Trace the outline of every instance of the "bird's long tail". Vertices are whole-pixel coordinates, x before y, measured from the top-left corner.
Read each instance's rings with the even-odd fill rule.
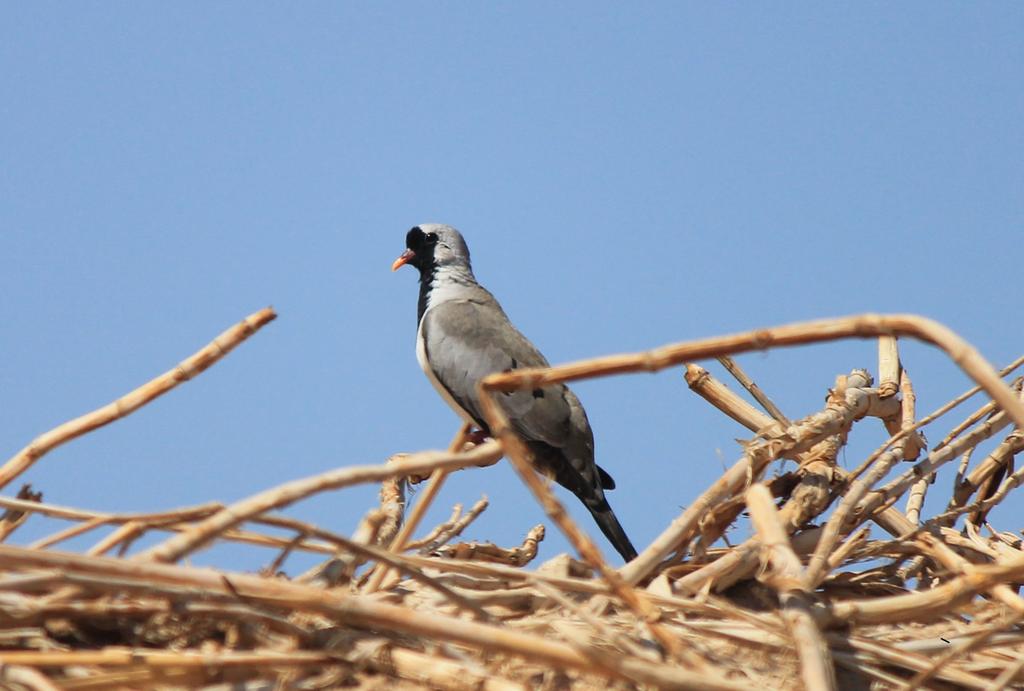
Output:
[[[637,552],[615,515],[604,494],[604,489],[614,489],[615,483],[611,476],[593,462],[592,448],[574,455],[566,456],[564,452],[541,442],[534,442],[529,445],[537,469],[573,493],[589,510],[601,531],[624,560],[628,562],[637,557]]]
[[[607,501],[602,495],[584,499],[583,502],[590,512],[601,531],[624,560],[628,562],[637,557],[637,552]]]

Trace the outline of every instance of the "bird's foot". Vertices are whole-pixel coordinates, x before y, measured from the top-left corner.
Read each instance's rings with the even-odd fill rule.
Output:
[[[491,436],[483,430],[475,429],[467,433],[466,442],[474,446],[481,444]]]

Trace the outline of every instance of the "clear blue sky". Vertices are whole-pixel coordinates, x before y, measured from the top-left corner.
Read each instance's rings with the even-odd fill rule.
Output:
[[[107,510],[153,510],[241,497],[285,481],[344,465],[381,462],[393,452],[445,447],[458,424],[414,361],[416,272],[389,272],[409,226],[426,221],[450,222],[466,234],[478,276],[552,362],[559,362],[805,319],[872,311],[922,313],[952,326],[998,365],[1024,352],[1019,281],[1024,203],[1024,6],[1014,3],[803,4],[768,7],[730,3],[7,3],[0,10],[0,344],[0,437],[9,457],[38,433],[111,400],[165,370],[246,314],[272,303],[280,319],[213,369],[133,416],[53,452],[25,476],[53,503]],[[586,382],[576,386],[595,429],[599,461],[619,482],[610,500],[637,546],[645,544],[739,455],[734,439],[750,435],[695,398],[676,371]],[[875,365],[875,343],[860,341],[745,356],[740,361],[792,418],[815,411],[837,374]],[[543,515],[509,468],[459,473],[444,490],[429,523],[487,493],[492,505],[468,536],[515,544]],[[903,355],[926,413],[969,385],[957,369],[929,347],[906,344]],[[291,514],[348,533],[376,497],[368,486],[304,503]],[[843,462],[851,468],[884,437],[879,424],[859,426]],[[244,550],[199,558],[252,569],[273,555]],[[1024,512],[1019,503],[994,517],[1003,529],[1021,528]],[[55,526],[35,520],[16,536],[23,543]],[[551,529],[542,557],[566,550],[566,542]],[[583,525],[601,537],[571,495],[561,493]],[[948,477],[932,493],[949,496]]]

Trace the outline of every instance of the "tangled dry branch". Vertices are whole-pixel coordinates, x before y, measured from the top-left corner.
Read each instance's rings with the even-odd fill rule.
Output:
[[[274,487],[228,506],[214,503],[174,510],[120,514],[47,504],[29,488],[0,500],[0,542],[37,516],[57,517],[72,524],[27,546],[0,545],[0,684],[17,689],[180,688],[313,689],[344,685],[419,688],[791,688],[998,689],[1024,686],[1024,599],[1016,593],[1024,577],[1024,547],[1018,533],[997,531],[986,519],[1024,480],[1013,459],[1024,447],[1022,381],[1004,382],[1024,357],[997,373],[962,339],[935,322],[908,315],[866,315],[777,327],[548,368],[496,374],[481,383],[493,440],[473,446],[462,428],[447,451],[397,455],[380,465],[348,466]],[[529,455],[492,397],[496,392],[617,373],[658,370],[681,365],[690,389],[753,433],[735,464],[699,496],[680,498],[690,505],[634,561],[615,570],[531,468]],[[486,498],[414,539],[423,517],[451,471],[495,463],[506,455],[581,561],[564,555],[530,570],[545,526],[530,528],[520,546],[454,542],[487,508]],[[878,387],[865,369],[837,377],[824,408],[796,420],[786,416],[730,356],[740,352],[851,337],[879,338]],[[269,308],[247,318],[175,368],[111,404],[44,433],[0,468],[0,488],[59,445],[128,414],[203,370],[275,317]],[[916,416],[914,385],[900,363],[898,336],[924,340],[942,348],[979,385],[926,417]],[[360,483],[381,483],[381,498],[350,537],[277,513],[312,495]],[[278,557],[259,575],[183,566],[181,559],[217,541],[276,548]],[[880,420],[889,439],[849,472],[835,462],[862,422]],[[982,389],[992,399],[950,430],[929,452],[921,433]],[[924,500],[938,474],[960,458],[962,462],[941,513],[926,517]],[[716,357],[762,409],[744,400],[691,360]],[[290,580],[279,572],[296,551],[323,555],[321,566]],[[752,537],[732,545],[721,540],[744,510],[754,526]],[[84,554],[58,550],[62,542],[107,529]],[[407,514],[404,483],[431,478]],[[129,554],[140,536],[170,534],[153,547]],[[780,476],[764,477],[775,460],[794,464]],[[989,439],[996,446],[972,464],[976,450]]]

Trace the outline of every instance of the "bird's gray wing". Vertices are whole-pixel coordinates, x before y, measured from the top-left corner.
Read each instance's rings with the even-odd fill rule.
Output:
[[[546,359],[511,323],[497,302],[488,295],[483,299],[451,300],[432,307],[423,317],[422,334],[427,362],[440,383],[444,386],[452,397],[482,428],[486,429],[476,384],[488,374],[526,367],[543,367],[548,365]],[[499,402],[517,433],[526,440],[542,442],[556,448],[564,447],[569,438],[573,411],[564,385],[558,384],[536,389],[499,394]]]

